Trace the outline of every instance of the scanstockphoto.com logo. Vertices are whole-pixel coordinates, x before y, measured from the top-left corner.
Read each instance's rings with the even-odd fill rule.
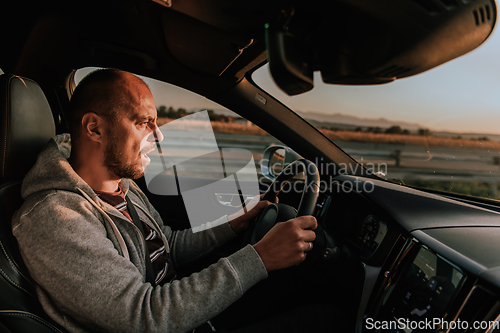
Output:
[[[433,332],[437,330],[445,331],[454,330],[465,331],[469,329],[476,330],[485,330],[498,329],[500,325],[498,321],[475,321],[471,322],[465,321],[459,319],[451,321],[444,320],[443,318],[427,318],[420,320],[410,320],[405,318],[401,318],[393,320],[376,320],[372,318],[365,318],[365,328],[369,331],[402,331],[406,332],[419,331],[426,331]]]
[[[149,147],[153,142],[146,143],[148,158],[143,158],[144,176],[148,190],[154,194],[167,196],[172,195],[178,195],[182,196],[192,230],[196,232],[217,226],[226,222],[225,215],[234,218],[253,208],[259,199],[249,200],[260,196],[259,185],[264,185],[263,178],[259,179],[253,155],[249,150],[240,148],[219,148],[207,111],[202,111],[178,119],[163,125],[159,128],[163,136],[163,141],[156,143],[156,149],[151,152]],[[356,170],[348,170],[349,166],[321,163],[317,163],[320,167],[320,173],[325,174],[332,172],[339,174],[347,174]],[[350,190],[368,192],[373,191],[373,185],[368,182],[354,183]],[[324,183],[321,188],[331,188],[331,184]],[[349,184],[345,184],[344,189],[349,191]],[[231,142],[230,146],[237,146],[237,142]],[[381,166],[368,166],[380,170]],[[290,190],[302,190],[297,187]]]

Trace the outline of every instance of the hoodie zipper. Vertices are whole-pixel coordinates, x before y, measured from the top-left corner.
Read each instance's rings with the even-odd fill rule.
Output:
[[[131,221],[127,218],[121,213],[119,214],[121,215],[116,214],[112,214],[110,211],[110,214],[126,222],[133,227],[133,228],[139,236],[139,239],[141,239],[142,247],[143,247],[143,251],[146,252],[147,247],[147,243],[145,239],[145,237],[138,227]],[[109,216],[108,213],[103,210],[104,213]],[[134,203],[134,207],[137,207]],[[139,222],[143,223],[142,220]],[[142,257],[145,258],[145,256]],[[162,240],[163,242],[163,237]]]
[[[167,253],[170,254],[170,248],[168,242],[161,229],[154,219],[144,208],[137,204],[131,199],[131,201],[135,208],[139,208],[149,219],[151,222],[152,220],[152,225],[147,225],[151,228],[157,232],[161,237],[163,243],[165,247]],[[121,213],[118,214],[111,214],[114,216],[128,222],[129,223],[134,226],[137,231],[141,234],[142,238],[144,238],[139,228],[132,222]],[[114,212],[110,212],[110,214],[115,212],[113,211]],[[146,224],[148,223],[144,222],[142,222]]]
[[[114,214],[111,214],[115,217],[117,217],[126,222],[133,227],[133,228],[139,236],[139,237],[142,241],[142,245],[144,248],[143,250],[145,251],[147,247],[147,243],[146,242],[145,237],[138,227],[131,221],[124,216],[125,217],[118,216]],[[141,223],[143,222],[141,221],[140,221]],[[104,212],[107,214],[105,211]]]
[[[109,215],[103,209],[99,207],[95,201],[91,198],[82,190],[78,188],[78,189],[84,196],[94,206],[104,215],[108,218],[120,243],[120,239],[124,243],[125,249],[122,247],[122,243],[120,246],[125,257],[130,261],[130,257],[128,253],[128,249],[126,249],[126,245],[124,241],[123,237],[120,232],[117,228],[115,223],[114,223]],[[152,222],[154,227],[161,236],[162,241],[165,247],[167,255],[170,255],[170,250],[169,245],[164,235],[159,226],[149,213],[139,205],[135,204],[131,199],[132,204],[143,211]],[[137,226],[131,221],[122,214],[112,214],[113,210],[110,214],[125,221],[130,224],[139,236],[143,247],[143,251],[146,252],[147,246],[146,242],[145,237]],[[102,201],[101,199],[98,200]]]
[[[157,223],[154,219],[144,208],[139,205],[136,205],[131,199],[132,204],[142,210],[154,224],[154,225],[159,232],[160,235],[165,246],[166,250],[167,253],[170,254],[170,249],[169,244],[166,238],[161,229]]]
[[[125,242],[118,228],[114,222],[104,210],[93,200],[89,197],[89,195],[79,188],[76,188],[105,218],[111,226],[115,235],[116,236],[121,250],[123,255],[126,259],[130,260],[130,256]]]

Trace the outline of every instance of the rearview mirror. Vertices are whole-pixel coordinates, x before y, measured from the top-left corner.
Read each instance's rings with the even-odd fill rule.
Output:
[[[450,0],[339,0],[329,1],[294,2],[282,10],[282,15],[276,20],[266,25],[266,41],[270,72],[278,86],[289,95],[296,95],[313,89],[313,71],[320,71],[324,82],[331,84],[361,85],[386,83],[426,71],[462,55],[474,49],[486,40],[493,30],[497,16],[496,2],[492,0],[462,1]]]

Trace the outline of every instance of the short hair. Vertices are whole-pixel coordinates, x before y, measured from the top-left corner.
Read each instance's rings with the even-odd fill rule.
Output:
[[[105,118],[109,121],[113,121],[117,119],[119,115],[118,110],[123,106],[125,102],[123,94],[118,93],[116,87],[119,82],[123,80],[123,72],[116,69],[98,69],[86,75],[77,86],[71,98],[67,117],[69,129],[72,138],[77,138],[81,132],[81,122],[84,115],[89,112],[93,112]]]

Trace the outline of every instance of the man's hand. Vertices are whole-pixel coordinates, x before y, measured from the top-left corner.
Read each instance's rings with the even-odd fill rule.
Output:
[[[275,270],[289,267],[301,263],[306,257],[306,253],[312,249],[312,243],[315,239],[316,235],[313,230],[317,228],[317,223],[315,217],[311,216],[302,216],[283,222],[277,223],[259,242],[254,245],[255,249],[260,256],[268,272]]]
[[[252,200],[248,201],[242,209],[236,213],[231,215],[228,217],[229,223],[235,232],[239,233],[247,229],[250,223],[272,202],[266,201],[261,201],[263,194],[255,197]],[[277,197],[274,202],[277,203],[278,201]]]

